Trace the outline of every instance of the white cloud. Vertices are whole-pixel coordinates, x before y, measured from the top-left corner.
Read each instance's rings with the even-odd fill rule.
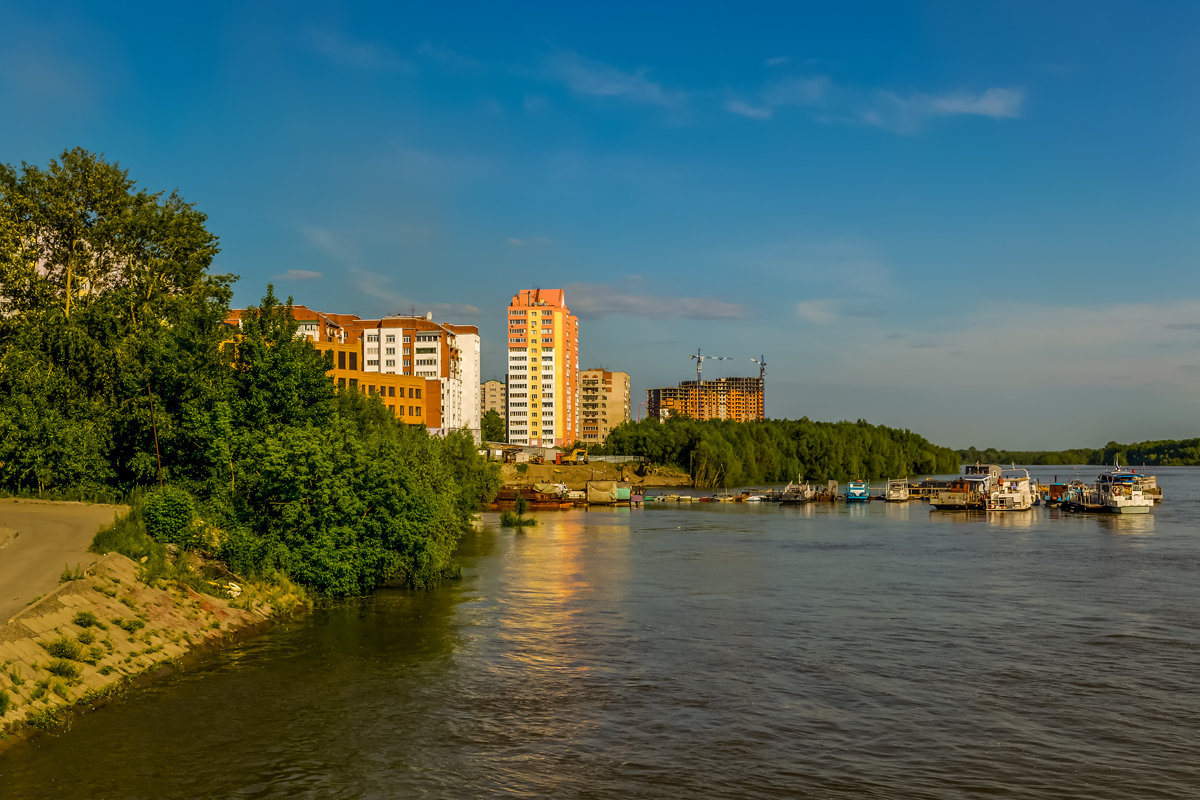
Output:
[[[634,72],[627,72],[602,63],[587,59],[577,53],[569,51],[557,51],[546,59],[545,72],[551,79],[564,84],[573,91],[582,95],[623,98],[632,102],[672,108],[682,107],[686,98],[685,93],[678,91],[668,91],[646,77],[647,70],[642,68]]]
[[[994,118],[1020,118],[1024,97],[1020,90],[1005,88],[990,88],[981,94],[959,93],[927,98],[929,103],[934,112],[941,114],[958,114],[979,115]]]
[[[323,273],[318,271],[294,269],[290,269],[283,273],[272,276],[277,280],[303,281],[310,280],[316,280],[323,277]]]
[[[327,59],[342,66],[369,71],[407,71],[412,67],[386,44],[353,39],[337,31],[321,30],[314,29],[309,32],[308,41],[313,50]]]
[[[567,293],[569,307],[577,316],[595,318],[618,315],[656,319],[682,318],[693,319],[740,319],[745,317],[745,309],[739,304],[710,298],[674,297],[658,293],[650,294],[608,284],[596,284],[574,283],[564,287]]]
[[[417,51],[419,55],[442,63],[457,69],[466,70],[477,70],[483,68],[482,62],[453,50],[443,42],[433,42],[426,40],[420,46]]]
[[[830,78],[823,76],[805,78],[791,77],[772,83],[764,92],[764,101],[773,106],[809,106],[818,103],[825,97],[831,86]]]
[[[808,322],[818,325],[829,325],[840,318],[839,301],[832,299],[814,299],[800,302],[796,304],[796,312],[798,316]]]
[[[768,66],[781,66],[790,63],[793,59],[788,56],[779,56],[765,59],[763,63]]]
[[[769,106],[754,106],[746,102],[734,99],[727,102],[725,108],[728,112],[755,119],[770,119],[773,115],[773,109]]]
[[[524,247],[526,243],[522,240],[518,238],[511,237],[507,239],[508,244],[518,247]]]

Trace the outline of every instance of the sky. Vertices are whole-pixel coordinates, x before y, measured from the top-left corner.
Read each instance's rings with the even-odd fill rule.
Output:
[[[580,323],[581,365],[631,373],[635,418],[644,411],[645,389],[695,378],[694,353],[725,357],[704,361],[704,378],[755,375],[765,359],[768,417],[858,420],[912,430],[940,445],[1049,450],[1200,435],[1200,4],[1185,2],[499,3],[0,3],[7,34],[0,58],[0,162],[43,165],[76,145],[118,162],[143,189],[178,191],[204,213],[222,245],[213,270],[237,275],[234,305],[257,303],[267,286],[312,308],[364,316],[432,311],[438,320],[480,326],[483,378],[504,377],[506,304],[520,288],[562,288]]]

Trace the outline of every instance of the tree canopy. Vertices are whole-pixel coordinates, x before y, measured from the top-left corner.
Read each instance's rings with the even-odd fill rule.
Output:
[[[688,470],[698,486],[737,486],[793,480],[802,476],[809,480],[900,477],[922,474],[957,473],[960,464],[957,453],[947,448],[935,446],[917,434],[864,422],[815,422],[807,419],[740,422],[721,420],[698,421],[684,417],[672,417],[663,422],[653,419],[624,423],[613,430],[607,438],[602,451],[612,454],[644,456],[655,463],[672,464]]]
[[[448,571],[457,538],[473,510],[499,487],[497,469],[482,462],[462,433],[441,439],[395,421],[378,398],[334,391],[325,357],[297,333],[289,302],[280,302],[269,287],[260,305],[244,313],[240,331],[225,326],[234,277],[209,273],[219,242],[205,227],[206,217],[178,195],[142,191],[117,164],[77,148],[46,167],[0,165],[0,397],[0,490],[45,493],[93,486],[127,494],[166,483],[195,497],[197,510],[218,530],[213,552],[244,573],[282,569],[302,582],[331,594],[358,594],[392,578],[424,586]]]

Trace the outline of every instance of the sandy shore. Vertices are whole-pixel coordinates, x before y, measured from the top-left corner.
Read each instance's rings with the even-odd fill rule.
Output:
[[[502,483],[506,486],[528,486],[540,483],[565,483],[569,489],[585,489],[588,481],[625,480],[635,487],[667,487],[690,486],[692,481],[687,474],[664,468],[652,468],[644,475],[637,475],[633,465],[622,465],[602,462],[578,465],[532,464],[503,464],[501,470]]]
[[[20,733],[58,725],[75,711],[94,706],[121,692],[135,678],[179,661],[188,654],[265,624],[281,614],[290,614],[308,604],[301,592],[290,585],[239,584],[237,597],[217,597],[161,580],[154,587],[139,580],[139,565],[121,554],[91,555],[81,577],[61,583],[62,555],[71,551],[66,528],[89,528],[88,545],[101,523],[110,522],[118,507],[46,503],[22,508],[18,527],[0,554],[0,561],[6,560],[10,551],[23,553],[21,563],[41,565],[30,578],[18,575],[19,587],[4,586],[4,597],[42,592],[42,597],[18,610],[0,626],[0,749]],[[65,538],[56,544],[12,550],[22,539],[49,538],[57,540],[61,533]],[[36,522],[39,515],[65,529],[47,535]],[[82,555],[66,564],[87,563]]]

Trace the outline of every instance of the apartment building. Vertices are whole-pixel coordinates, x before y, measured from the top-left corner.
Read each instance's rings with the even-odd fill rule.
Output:
[[[672,413],[698,419],[726,419],[740,421],[763,420],[764,382],[761,377],[740,378],[736,377],[699,381],[685,381],[674,387],[647,389],[647,412],[649,416],[664,419]]]
[[[480,387],[480,396],[481,414],[485,414],[489,411],[496,411],[502,418],[507,419],[507,385],[500,380],[492,379],[482,383]]]
[[[365,371],[385,375],[408,375],[438,382],[440,425],[431,427],[434,432],[441,433],[464,428],[470,431],[478,442],[480,435],[480,397],[475,389],[480,379],[480,339],[477,326],[436,323],[430,313],[423,316],[393,316],[371,319],[332,320],[343,325],[353,338],[360,340]]]
[[[508,343],[508,442],[532,446],[560,446],[578,441],[579,403],[578,399],[579,349],[578,321],[565,304],[565,290],[530,289],[519,291],[512,299],[505,314]]]
[[[339,389],[378,395],[383,403],[398,420],[411,424],[421,424],[433,429],[440,428],[442,423],[440,403],[430,402],[440,394],[440,382],[422,377],[399,375],[382,375],[366,371],[363,356],[361,334],[352,327],[357,318],[353,315],[326,314],[301,306],[293,306],[293,316],[298,326],[297,335],[309,339],[318,351],[328,355],[331,365],[327,373]],[[240,330],[243,310],[232,310],[225,323]]]
[[[630,420],[630,374],[623,372],[613,372],[601,369],[589,369],[580,371],[580,386],[579,401],[580,429],[579,440],[588,444],[602,444],[613,427]]]

